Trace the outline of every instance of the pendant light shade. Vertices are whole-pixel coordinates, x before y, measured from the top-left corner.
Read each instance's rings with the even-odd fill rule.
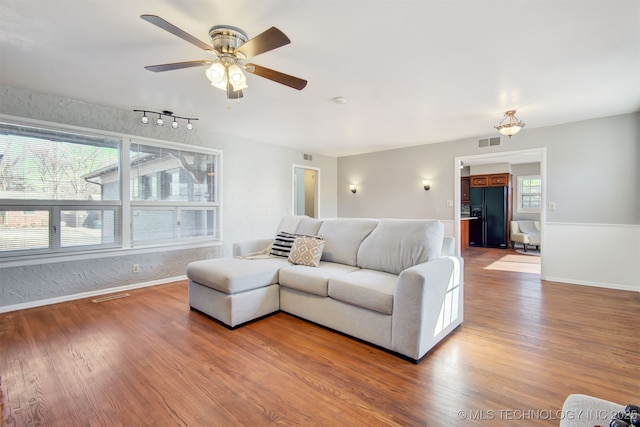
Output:
[[[510,110],[505,112],[504,118],[502,120],[495,128],[502,134],[510,137],[520,132],[525,125],[515,116],[516,110]]]

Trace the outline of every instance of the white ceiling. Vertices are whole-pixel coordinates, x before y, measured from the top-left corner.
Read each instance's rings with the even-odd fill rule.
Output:
[[[121,1],[111,0],[0,0],[0,84],[127,110],[137,108],[174,111],[176,115],[199,116],[198,127],[316,153],[336,156],[495,134],[494,128],[507,109],[516,109],[528,129],[640,110],[640,1],[612,1],[360,0],[190,0]],[[242,28],[251,38],[273,25],[287,34],[293,43],[254,58],[251,62],[309,80],[308,86],[301,92],[250,74],[242,103],[231,102],[230,110],[223,92],[210,86],[202,67],[159,73],[146,72],[145,65],[212,58],[204,51],[138,18],[142,14],[156,14],[207,43],[211,26],[225,23]],[[340,95],[348,99],[345,105],[335,105],[331,99]]]

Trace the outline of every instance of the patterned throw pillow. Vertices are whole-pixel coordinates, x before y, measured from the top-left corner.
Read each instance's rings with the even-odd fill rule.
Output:
[[[298,236],[295,234],[284,232],[278,232],[274,241],[271,247],[270,254],[273,256],[288,257],[292,246],[295,240]]]
[[[289,261],[295,264],[304,265],[314,267],[318,267],[325,244],[321,237],[316,237],[300,236],[295,239],[288,258]]]

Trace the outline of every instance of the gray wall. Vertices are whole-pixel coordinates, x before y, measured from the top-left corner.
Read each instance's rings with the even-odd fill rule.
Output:
[[[556,222],[619,224],[640,224],[639,158],[640,112],[543,128],[525,130],[510,140],[505,138],[502,146],[478,149],[475,138],[338,158],[338,216],[425,218],[454,220],[453,207],[446,207],[446,201],[454,199],[454,157],[504,152],[546,147],[547,157],[546,169],[547,199],[556,203],[557,211],[547,212],[547,221]],[[431,191],[423,191],[420,180],[424,178],[431,179]],[[359,184],[358,192],[354,195],[347,189],[350,183]]]
[[[230,255],[233,242],[261,237],[271,237],[281,217],[292,212],[292,186],[293,164],[304,164],[321,169],[320,216],[331,217],[337,215],[336,185],[337,162],[335,158],[314,154],[312,163],[304,161],[300,151],[221,134],[202,132],[196,125],[193,131],[175,130],[168,126],[140,125],[139,114],[9,87],[0,86],[0,114],[8,115],[130,135],[204,146],[223,150],[223,244],[219,247],[194,248],[182,251],[158,249],[151,253],[122,254],[101,259],[89,259],[8,267],[0,261],[0,308],[48,299],[63,298],[70,295],[159,280],[184,275],[186,264],[191,260]],[[134,262],[140,265],[140,273],[131,273]]]

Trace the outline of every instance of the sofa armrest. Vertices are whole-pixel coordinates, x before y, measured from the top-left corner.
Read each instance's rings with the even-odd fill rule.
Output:
[[[259,239],[240,242],[233,243],[233,247],[232,254],[234,257],[239,256],[245,256],[266,250],[273,241],[273,237],[268,239]]]
[[[392,350],[416,360],[418,360],[459,325],[463,322],[463,259],[455,256],[447,256],[417,265],[403,271],[399,276],[394,296],[392,327]]]
[[[443,242],[443,244],[441,254],[443,256],[454,256],[455,254],[455,239],[452,237],[444,237]]]
[[[559,427],[592,427],[595,425],[608,425],[616,412],[624,410],[624,405],[619,404],[594,397],[581,394],[571,394],[566,399],[562,408],[562,413],[563,417],[560,422]]]

